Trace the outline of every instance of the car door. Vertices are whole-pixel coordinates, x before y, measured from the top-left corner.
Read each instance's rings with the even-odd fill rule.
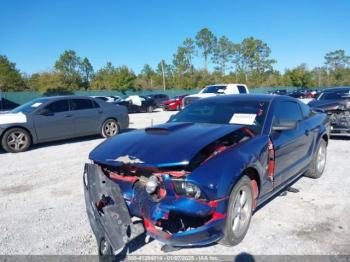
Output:
[[[275,153],[275,186],[277,186],[300,172],[307,164],[309,146],[312,144],[312,138],[307,124],[304,119],[300,108],[297,102],[289,100],[283,101],[284,100],[277,102],[274,112],[274,117],[273,124],[281,122],[283,120],[298,121],[298,124],[296,128],[292,130],[275,131],[271,130],[270,137],[272,141]]]
[[[72,115],[69,109],[69,99],[61,99],[50,102],[46,105],[45,105],[36,112],[33,117],[34,119],[34,124],[37,136],[39,142],[69,138],[74,136],[74,125],[72,119]]]
[[[75,131],[75,136],[81,136],[93,134],[96,134],[100,132],[103,110],[96,102],[91,99],[87,98],[74,98],[70,100],[70,104],[71,112],[73,116]],[[103,103],[105,102],[100,102]]]

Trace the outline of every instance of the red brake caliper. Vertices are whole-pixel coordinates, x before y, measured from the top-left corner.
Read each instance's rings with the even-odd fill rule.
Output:
[[[275,165],[275,152],[273,144],[271,140],[272,139],[269,139],[268,144],[268,176],[271,182],[273,183],[274,179]]]

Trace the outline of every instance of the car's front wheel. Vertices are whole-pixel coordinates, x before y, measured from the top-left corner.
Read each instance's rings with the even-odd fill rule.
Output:
[[[11,153],[17,153],[22,152],[27,150],[31,144],[31,138],[28,132],[25,130],[21,128],[13,128],[6,131],[3,136],[2,139],[1,143],[4,150]]]
[[[118,122],[114,119],[108,119],[103,123],[101,133],[102,137],[107,138],[111,137],[118,134],[120,130],[119,127]]]
[[[321,177],[324,171],[326,165],[327,155],[327,144],[325,140],[321,139],[316,151],[313,157],[310,168],[304,175],[307,177],[314,178],[314,179],[319,178]]]
[[[249,227],[252,214],[253,202],[253,190],[251,185],[251,181],[248,176],[243,176],[236,184],[233,189],[230,195],[227,214],[226,226],[224,232],[224,237],[220,241],[221,244],[229,246],[234,246],[241,242],[245,236],[247,232]]]

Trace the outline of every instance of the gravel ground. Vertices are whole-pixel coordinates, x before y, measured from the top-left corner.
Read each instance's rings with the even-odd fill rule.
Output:
[[[8,154],[0,151],[0,175],[1,179],[0,190],[0,254],[62,254],[67,255],[96,254],[96,244],[85,211],[82,182],[82,171],[89,152],[104,139],[96,137],[84,138],[35,146],[30,151],[19,154]],[[329,145],[327,166],[324,175],[318,180],[302,178],[293,186],[301,191],[277,197],[260,210],[253,216],[248,233],[242,243],[234,247],[226,247],[217,245],[201,248],[190,248],[177,251],[171,254],[198,254],[202,255],[223,254],[231,255],[245,252],[256,255],[283,254],[293,255],[316,254],[350,254],[350,160],[350,139],[332,139]],[[154,124],[165,122],[172,113],[166,112],[159,112],[150,114],[130,114],[131,128],[141,128]],[[132,255],[161,255],[161,244],[155,240],[147,244],[141,243]]]

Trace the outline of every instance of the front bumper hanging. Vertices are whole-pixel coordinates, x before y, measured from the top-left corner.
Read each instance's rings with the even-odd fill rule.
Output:
[[[84,188],[86,207],[91,227],[98,242],[104,239],[109,243],[114,253],[118,253],[123,250],[126,244],[138,236],[144,233],[144,228],[142,223],[136,222],[132,222],[129,212],[119,186],[108,178],[104,174],[99,166],[92,164],[85,164],[84,173]]]

